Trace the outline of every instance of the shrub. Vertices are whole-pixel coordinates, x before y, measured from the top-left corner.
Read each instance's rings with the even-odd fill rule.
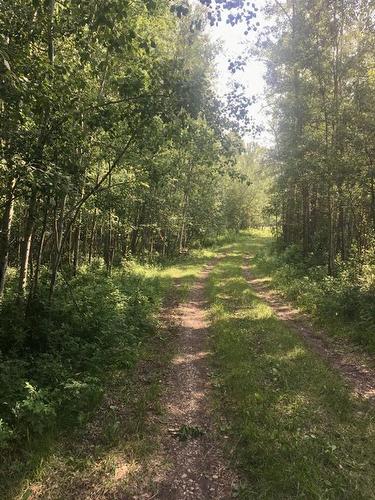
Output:
[[[321,320],[328,322],[338,322],[350,326],[351,335],[353,339],[365,345],[371,349],[375,349],[375,339],[373,339],[373,332],[375,328],[375,250],[371,249],[344,262],[337,261],[337,276],[327,276],[326,267],[321,265],[309,265],[314,259],[303,260],[299,248],[293,245],[280,253],[275,246],[271,253],[262,253],[257,255],[255,261],[259,269],[273,275],[275,285],[292,301]]]
[[[25,431],[27,436],[29,437],[31,432],[40,435],[53,425],[56,414],[52,403],[49,398],[48,390],[38,389],[27,381],[25,384],[25,388],[27,392],[24,400],[18,401],[13,409],[14,416],[18,425],[19,432]]]
[[[13,431],[9,425],[2,419],[0,419],[0,450],[6,448],[9,444],[11,440],[13,437]]]
[[[155,323],[154,314],[161,299],[162,287],[152,267],[130,262],[114,270],[109,277],[99,259],[92,267],[83,266],[67,286],[65,280],[59,279],[53,302],[49,303],[46,276],[42,275],[40,290],[28,311],[26,321],[24,311],[20,312],[12,301],[4,302],[0,315],[0,396],[2,404],[0,408],[0,446],[5,447],[17,438],[20,442],[26,436],[39,435],[52,429],[57,425],[83,421],[100,402],[105,384],[112,371],[131,368],[136,361],[140,346],[147,336],[151,334]]]

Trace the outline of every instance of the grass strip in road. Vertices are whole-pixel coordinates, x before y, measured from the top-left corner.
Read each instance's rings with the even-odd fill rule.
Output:
[[[228,436],[228,447],[238,465],[243,482],[238,494],[242,498],[285,499],[289,498],[328,499],[375,499],[375,410],[370,404],[353,399],[339,376],[305,346],[300,339],[274,316],[270,308],[257,297],[247,284],[242,274],[243,254],[256,250],[249,235],[242,235],[236,244],[232,245],[225,258],[220,261],[210,276],[208,291],[210,298],[215,372],[216,402],[223,417],[222,432]]]

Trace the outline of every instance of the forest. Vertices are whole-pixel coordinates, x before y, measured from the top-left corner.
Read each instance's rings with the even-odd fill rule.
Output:
[[[6,499],[127,499],[374,498],[375,290],[375,0],[205,0],[0,0],[0,451],[0,497]],[[238,41],[236,57],[227,56],[225,75],[216,62],[230,42],[225,37]],[[255,78],[253,61],[262,61],[264,94],[253,92]]]

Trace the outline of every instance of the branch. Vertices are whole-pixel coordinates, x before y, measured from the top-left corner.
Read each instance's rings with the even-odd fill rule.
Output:
[[[121,99],[110,101],[105,102],[101,104],[96,104],[83,109],[83,111],[86,111],[92,109],[96,109],[112,105],[119,104],[124,102],[131,101],[146,99],[150,99],[150,97],[169,97],[173,94],[169,93],[171,94],[156,94],[151,96],[149,95],[142,95],[130,97],[130,96]]]
[[[275,0],[275,2],[280,8],[283,12],[289,21],[291,25],[292,23],[292,19],[291,17],[286,10],[282,4],[282,3],[277,0]]]
[[[68,212],[67,216],[73,215],[71,219],[67,224],[66,229],[70,229],[70,228],[79,214],[79,210],[86,201],[99,190],[102,185],[120,163],[131,144],[134,138],[134,133],[129,139],[124,147],[118,155],[113,162],[111,166],[108,170],[102,177],[93,187],[91,190],[86,193],[72,209]]]
[[[126,152],[130,146],[134,138],[135,134],[132,134],[125,146],[118,155],[113,162],[111,166],[108,170],[89,192],[87,192],[71,210],[67,213],[67,217],[72,215],[71,219],[67,222],[59,247],[57,250],[56,263],[57,261],[57,267],[59,267],[64,246],[70,231],[70,229],[74,222],[77,218],[80,210],[83,204],[94,194],[98,191],[101,186],[105,181],[112,173],[119,164],[123,158]]]

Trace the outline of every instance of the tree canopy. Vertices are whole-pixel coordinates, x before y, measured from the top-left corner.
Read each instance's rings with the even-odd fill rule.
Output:
[[[273,129],[276,143],[271,157],[278,175],[273,200],[274,213],[279,214],[280,229],[285,246],[296,244],[301,246],[305,258],[312,255],[319,262],[327,262],[329,274],[335,274],[336,260],[347,260],[354,250],[362,252],[373,247],[375,226],[374,143],[374,63],[375,45],[374,15],[375,5],[372,0],[355,1],[323,0],[307,2],[291,1],[271,3],[267,8],[273,26],[258,39],[258,48],[267,60],[267,79]]]
[[[0,245],[0,294],[3,295],[8,261],[18,269],[18,298],[31,300],[36,296],[42,269],[49,269],[49,293],[52,297],[61,265],[74,274],[80,262],[102,256],[109,271],[113,263],[130,254],[150,257],[171,255],[184,250],[189,242],[201,240],[232,225],[216,197],[225,176],[239,179],[234,168],[235,158],[242,148],[239,132],[249,126],[247,107],[251,104],[237,87],[221,100],[215,93],[213,85],[215,49],[204,30],[204,25],[214,19],[216,24],[224,11],[235,22],[231,17],[236,10],[250,22],[255,13],[241,4],[218,4],[192,8],[184,4],[172,6],[164,0],[127,2],[123,0],[72,2],[13,0],[4,4],[0,15],[1,113],[1,202],[3,209]]]

